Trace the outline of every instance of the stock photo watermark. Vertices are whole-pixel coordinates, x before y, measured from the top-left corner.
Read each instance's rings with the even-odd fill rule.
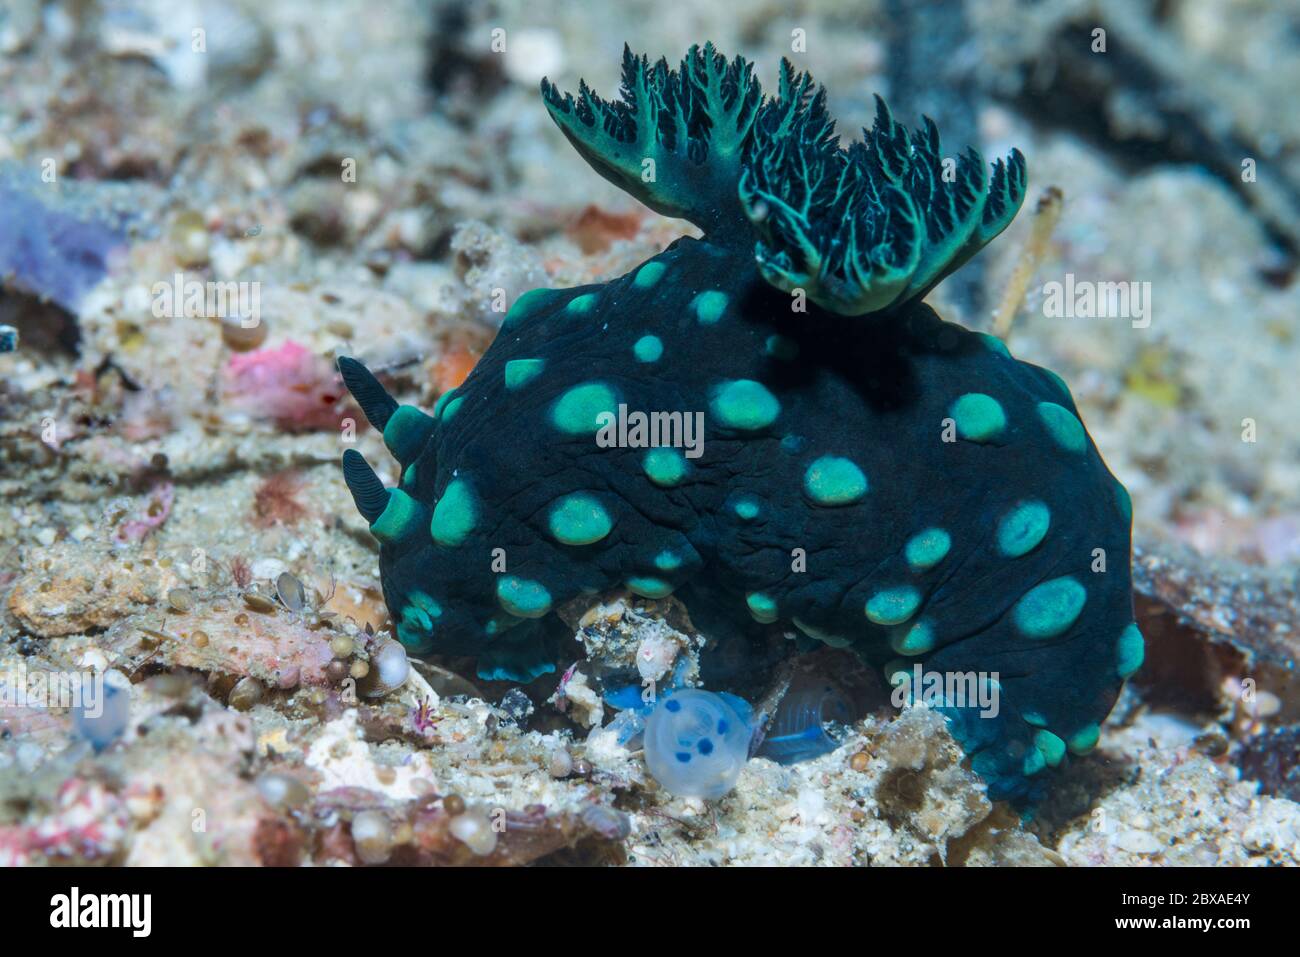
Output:
[[[897,708],[913,705],[922,705],[932,708],[952,708],[977,710],[981,718],[995,718],[1000,714],[1000,691],[999,672],[959,672],[927,670],[918,662],[909,670],[895,671],[890,678],[894,687],[890,702]]]
[[[1077,279],[1073,273],[1067,273],[1063,281],[1053,281],[1043,284],[1043,313],[1046,318],[1127,319],[1136,330],[1150,327],[1152,302],[1151,281],[1094,281]]]
[[[61,672],[28,669],[24,663],[16,668],[0,674],[0,708],[75,709],[87,718],[96,719],[102,716],[106,694],[105,675],[97,672],[83,671]]]
[[[688,459],[698,459],[703,453],[704,431],[704,412],[658,411],[652,412],[628,411],[628,405],[620,403],[616,414],[608,411],[602,412],[595,418],[599,427],[596,437],[597,445],[602,448],[646,448],[669,447],[684,449],[683,455]]]
[[[177,271],[170,282],[160,281],[151,286],[151,308],[154,318],[200,318],[237,319],[243,328],[255,328],[261,323],[261,281],[199,281]]]

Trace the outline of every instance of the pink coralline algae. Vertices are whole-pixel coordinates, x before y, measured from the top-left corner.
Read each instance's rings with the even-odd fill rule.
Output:
[[[223,372],[223,400],[227,407],[258,419],[269,420],[285,431],[306,431],[338,428],[341,416],[336,406],[341,394],[341,385],[330,361],[289,340],[277,348],[265,348],[242,354],[232,355]]]
[[[130,817],[122,800],[100,784],[72,777],[60,787],[54,813],[32,825],[13,825],[0,827],[0,866],[20,866],[40,860],[79,863],[107,860],[119,851],[130,824]]]

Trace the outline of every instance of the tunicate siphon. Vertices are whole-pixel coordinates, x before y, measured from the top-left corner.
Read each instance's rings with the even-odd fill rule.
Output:
[[[777,707],[759,754],[784,765],[812,759],[836,749],[838,742],[824,729],[827,723],[850,724],[857,718],[852,699],[838,684],[820,675],[804,675],[795,679]]]

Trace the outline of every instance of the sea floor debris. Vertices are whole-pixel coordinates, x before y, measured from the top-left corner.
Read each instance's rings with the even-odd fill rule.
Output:
[[[695,623],[683,605],[610,592],[567,608],[566,667],[528,687],[477,678],[468,659],[405,660],[379,590],[374,544],[336,474],[343,447],[384,464],[381,439],[334,386],[333,356],[358,351],[394,395],[427,408],[460,383],[501,326],[493,294],[608,280],[696,230],[648,211],[584,174],[533,102],[540,69],[571,87],[581,72],[612,90],[612,56],[578,60],[574,51],[621,45],[669,51],[698,36],[752,54],[766,75],[789,49],[788,24],[758,2],[662,12],[634,2],[572,14],[550,0],[500,6],[521,42],[501,58],[481,50],[488,14],[475,8],[441,31],[423,3],[230,3],[219,33],[245,38],[197,70],[176,47],[153,44],[138,24],[168,20],[162,0],[45,5],[45,29],[6,20],[0,42],[0,413],[0,864],[837,865],[1300,865],[1299,525],[1294,265],[1276,246],[1294,242],[1294,169],[1280,166],[1269,193],[1226,181],[1242,145],[1266,161],[1296,141],[1294,110],[1275,124],[1258,89],[1293,88],[1294,66],[1269,72],[1254,64],[1294,61],[1283,28],[1249,43],[1188,7],[1120,17],[1114,3],[964,4],[976,44],[988,51],[999,6],[1026,25],[948,105],[994,153],[1019,143],[1033,159],[1037,186],[1059,185],[1064,204],[1008,343],[1015,355],[1062,370],[1110,466],[1134,494],[1136,604],[1149,659],[1104,726],[1094,755],[1072,764],[1032,821],[993,801],[934,711],[891,706],[888,687],[851,683],[852,714],[827,728],[828,752],[791,765],[751,756],[728,793],[712,801],[674,795],[649,773],[625,692],[640,680],[706,684],[710,652],[730,661],[729,638]],[[841,93],[836,112],[867,124],[872,90],[919,81],[888,56],[889,2],[811,9],[817,75]],[[1096,62],[1098,130],[1061,127],[1026,108],[1049,50],[1094,12],[1137,57]],[[1154,279],[1153,324],[1045,317],[1043,284],[1065,277]],[[1158,153],[1127,165],[1147,118],[1160,139],[1177,131],[1168,107],[1204,99],[1229,104],[1230,137],[1201,122],[1215,174]],[[260,324],[153,309],[155,283],[170,285],[185,280],[258,284]],[[939,286],[935,309],[984,329],[1030,226],[1019,222],[967,290]],[[43,696],[77,674],[130,686],[127,714]],[[775,711],[794,677],[773,672],[746,690],[753,705]],[[86,253],[62,270],[55,234],[68,225]],[[32,199],[46,157],[68,188]],[[8,209],[35,223],[35,245],[15,246]],[[1133,99],[1145,69],[1172,98]],[[1135,48],[1124,32],[1159,29],[1162,42]],[[350,158],[360,174],[345,189],[338,174]],[[1241,440],[1243,419],[1257,423],[1260,442]]]

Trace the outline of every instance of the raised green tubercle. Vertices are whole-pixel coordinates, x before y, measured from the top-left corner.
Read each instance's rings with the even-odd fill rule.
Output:
[[[371,531],[380,541],[390,542],[397,541],[410,535],[424,524],[428,512],[424,505],[418,502],[401,489],[391,489],[387,505],[382,513],[371,526]]]
[[[655,484],[662,487],[671,487],[680,483],[687,476],[688,466],[683,453],[679,449],[668,447],[659,447],[647,450],[642,457],[642,467],[647,477]]]
[[[518,389],[526,385],[542,373],[546,363],[545,358],[527,358],[512,360],[506,363],[504,374],[504,385],[509,390]]]
[[[601,427],[601,414],[616,415],[618,402],[612,387],[600,382],[588,382],[572,387],[562,394],[554,404],[551,415],[551,422],[563,432],[574,435],[594,433]]]
[[[455,546],[462,544],[475,528],[477,517],[477,503],[471,487],[464,478],[456,478],[448,484],[433,511],[430,529],[433,540],[443,546]]]
[[[501,606],[507,613],[516,617],[529,619],[542,617],[550,611],[552,606],[551,594],[540,582],[511,575],[504,575],[497,578],[497,596]]]
[[[904,585],[879,591],[872,595],[865,604],[865,616],[874,623],[884,625],[897,625],[909,619],[915,614],[921,603],[921,594],[914,586]]]
[[[913,571],[924,571],[936,565],[946,557],[951,547],[951,535],[942,528],[928,528],[909,539],[905,547],[905,558]]]
[[[968,393],[959,397],[950,407],[949,414],[955,423],[958,436],[966,440],[979,443],[991,442],[1002,437],[1007,425],[1006,415],[1000,403],[990,396],[982,393]]]
[[[776,397],[761,383],[751,380],[736,380],[723,383],[713,389],[710,404],[710,411],[718,423],[729,428],[744,431],[756,431],[771,425],[780,413],[780,404]]]
[[[836,506],[852,504],[863,498],[868,490],[868,480],[862,470],[851,460],[837,456],[822,456],[811,463],[805,472],[804,487],[807,494],[817,505]]]
[[[586,493],[575,493],[563,497],[552,507],[549,517],[549,528],[556,540],[564,544],[577,546],[595,543],[606,537],[612,529],[613,525],[610,515],[597,497]]]
[[[1038,639],[1055,637],[1068,629],[1077,621],[1086,601],[1086,590],[1074,576],[1062,576],[1037,585],[1020,598],[1012,610],[1012,619],[1017,629],[1027,637]]]

